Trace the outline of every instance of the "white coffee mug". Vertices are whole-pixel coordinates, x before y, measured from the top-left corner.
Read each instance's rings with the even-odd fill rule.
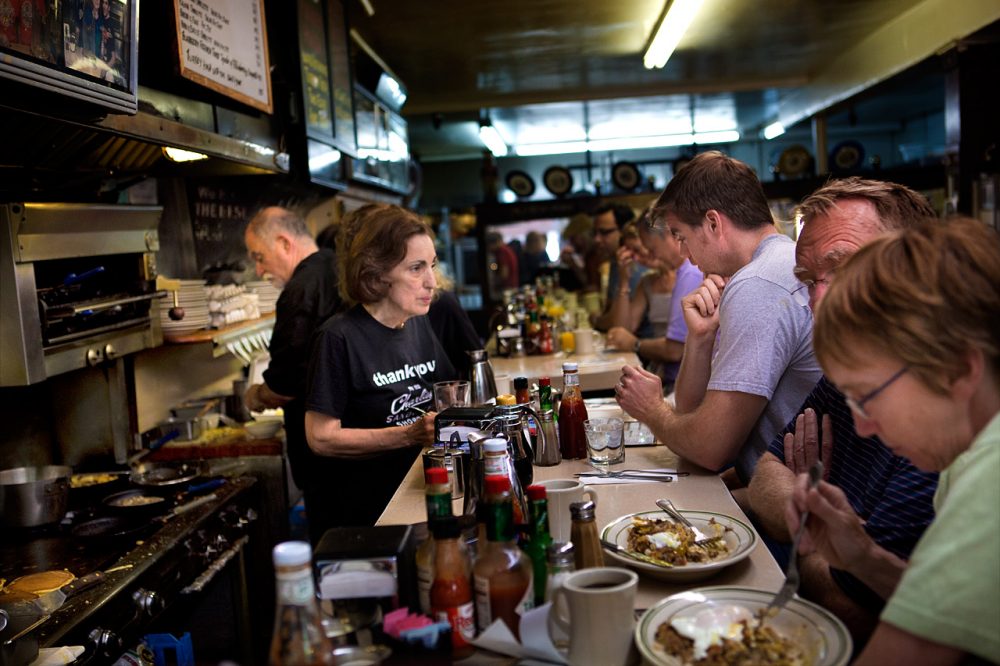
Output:
[[[587,328],[574,331],[575,349],[575,354],[593,354],[598,346],[600,338],[600,333],[596,330]]]
[[[597,495],[595,490],[575,479],[550,479],[538,482],[546,489],[550,533],[554,541],[569,542],[570,538],[572,521],[571,522],[570,504],[577,502],[583,502],[586,495],[593,502],[597,503]]]
[[[638,578],[636,573],[627,569],[610,567],[587,568],[568,575],[554,593],[550,621],[569,636],[568,662],[576,666],[600,666],[631,663],[630,653],[633,649],[634,607]]]

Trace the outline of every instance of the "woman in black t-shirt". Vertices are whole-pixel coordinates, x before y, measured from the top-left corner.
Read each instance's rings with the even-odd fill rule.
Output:
[[[397,206],[370,204],[344,218],[337,240],[342,295],[354,306],[329,320],[317,331],[310,366],[305,423],[309,446],[316,453],[341,459],[344,464],[336,482],[343,497],[330,510],[334,515],[328,522],[339,525],[368,525],[375,522],[422,447],[434,441],[433,382],[457,378],[457,374],[426,318],[437,284],[434,273],[436,254],[429,228],[418,216]]]

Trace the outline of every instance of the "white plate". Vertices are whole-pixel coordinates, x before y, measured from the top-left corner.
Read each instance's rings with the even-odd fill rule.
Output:
[[[743,606],[753,613],[767,606],[774,597],[775,592],[741,587],[703,587],[673,595],[658,602],[644,613],[635,627],[635,641],[646,663],[662,666],[682,666],[683,662],[674,656],[666,653],[655,641],[656,630],[660,625],[677,617],[699,612],[711,604]],[[779,635],[793,640],[803,648],[814,666],[841,666],[848,663],[852,652],[852,640],[845,626],[833,615],[819,605],[794,597],[776,617],[767,620]]]
[[[706,527],[711,519],[727,528],[723,536],[729,548],[729,555],[724,558],[705,563],[695,563],[679,566],[667,567],[640,561],[622,554],[605,550],[606,555],[616,560],[621,564],[658,578],[673,582],[691,582],[704,579],[748,557],[756,544],[757,539],[755,531],[746,523],[725,514],[703,511],[682,510],[681,513],[704,532],[709,533]],[[608,524],[602,531],[601,538],[627,549],[627,538],[634,517],[641,517],[648,520],[659,519],[671,520],[665,512],[653,510],[625,515]]]

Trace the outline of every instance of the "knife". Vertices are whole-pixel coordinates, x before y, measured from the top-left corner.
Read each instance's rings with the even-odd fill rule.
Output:
[[[600,538],[601,545],[606,549],[621,555],[627,557],[640,561],[662,567],[672,568],[673,564],[644,554],[631,551],[621,547],[614,543]]]
[[[672,473],[626,473],[622,472],[618,473],[603,474],[599,472],[574,473],[574,477],[583,478],[587,478],[591,477],[598,478],[607,478],[623,480],[633,479],[640,480],[653,480],[663,482],[672,482],[678,474]]]

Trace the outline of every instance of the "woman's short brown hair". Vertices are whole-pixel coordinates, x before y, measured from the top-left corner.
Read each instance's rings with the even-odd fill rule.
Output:
[[[342,219],[336,243],[339,263],[340,290],[343,297],[348,301],[368,304],[378,302],[388,293],[389,285],[384,276],[406,258],[408,240],[415,235],[433,235],[428,225],[415,213],[395,205],[383,204],[369,204],[348,214]]]
[[[843,265],[817,309],[814,330],[814,351],[824,369],[832,361],[851,366],[859,363],[858,346],[902,361],[929,389],[943,394],[952,382],[967,371],[965,353],[974,347],[982,351],[990,368],[1000,377],[1000,238],[995,231],[976,219],[954,218],[944,222],[932,221],[879,238],[862,248]]]

